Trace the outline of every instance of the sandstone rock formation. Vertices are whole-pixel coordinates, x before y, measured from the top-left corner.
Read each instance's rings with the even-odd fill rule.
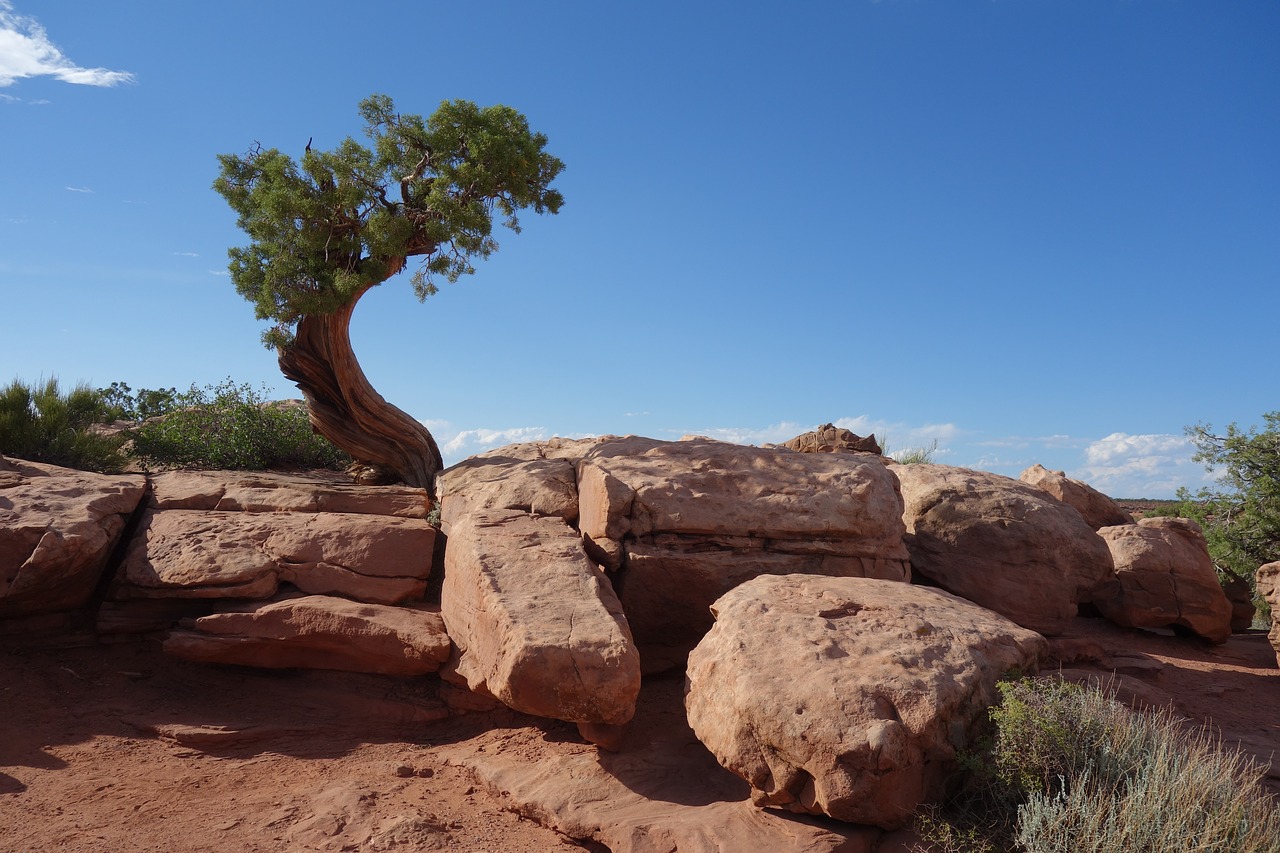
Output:
[[[782,446],[798,452],[811,453],[855,453],[860,452],[881,455],[882,449],[874,435],[860,437],[848,429],[836,427],[832,424],[823,424],[815,431],[804,433],[783,443]]]
[[[1092,528],[1096,529],[1107,526],[1130,524],[1134,522],[1133,517],[1112,499],[1082,481],[1066,477],[1065,472],[1048,470],[1039,463],[1021,472],[1020,481],[1044,491],[1061,501],[1075,508]]]
[[[1200,527],[1194,521],[1180,518],[1155,517],[1141,519],[1138,523],[1104,527],[1098,531],[1110,549],[1120,588],[1114,596],[1096,598],[1094,602],[1099,611],[1110,620],[1122,626],[1149,628],[1181,626],[1215,643],[1224,643],[1231,633],[1232,608],[1219,582]]]
[[[437,671],[450,655],[451,644],[438,611],[418,607],[401,607],[361,603],[330,596],[311,595],[264,603],[242,604],[194,620],[187,626],[170,632],[163,645],[166,653],[191,661],[273,668],[310,668],[404,676],[416,676]]]
[[[1032,671],[1046,650],[1044,638],[970,602],[934,589],[870,579],[794,576],[757,578],[734,589],[715,602],[716,625],[688,657],[686,706],[691,727],[722,764],[750,783],[755,803],[888,828],[901,827],[921,802],[941,798],[956,755],[996,697],[995,681],[1011,670]]]
[[[0,457],[0,618],[24,617],[75,610],[88,602],[127,521],[143,498],[145,478],[135,475],[103,475]]]
[[[173,509],[254,512],[347,513],[425,519],[430,509],[426,490],[402,486],[383,486],[374,488],[352,484],[348,478],[332,472],[314,472],[304,475],[267,472],[202,471],[172,471],[151,476],[152,495],[148,506],[161,510]]]
[[[495,696],[510,707],[526,713],[590,725],[622,725],[632,717],[640,684],[639,659],[618,600],[603,573],[587,558],[580,537],[560,519],[508,510],[477,512],[452,522],[445,562],[445,579],[441,594],[443,619],[460,655],[456,670],[472,689]]]
[[[805,454],[735,445],[706,439],[667,442],[631,437],[596,444],[578,463],[580,530],[595,555],[618,574],[619,595],[648,673],[678,665],[711,626],[710,605],[723,593],[755,575],[799,573],[909,580],[910,572],[902,540],[901,501],[895,480],[876,457],[839,454]]]
[[[373,603],[391,604],[422,597],[431,568],[436,530],[423,520],[345,513],[309,512],[236,512],[148,509],[109,594],[116,600],[143,598],[231,598],[260,600],[273,596],[282,582],[309,594],[336,594]]]
[[[1269,640],[1276,652],[1278,665],[1280,665],[1280,562],[1272,562],[1262,566],[1257,570],[1256,579],[1257,591],[1270,606],[1271,612],[1271,626],[1269,632]]]
[[[1047,634],[1058,633],[1077,612],[1077,604],[1114,594],[1116,585],[1109,548],[1076,510],[1039,489],[1000,475],[942,465],[923,463],[890,467],[901,483],[907,544],[913,569],[945,589],[995,611],[1028,628]]]

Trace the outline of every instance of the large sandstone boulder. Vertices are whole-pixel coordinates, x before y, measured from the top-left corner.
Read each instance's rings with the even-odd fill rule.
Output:
[[[823,424],[815,431],[804,433],[783,443],[782,446],[798,452],[811,453],[868,453],[880,455],[882,450],[874,435],[860,437],[848,429],[836,427],[832,424]]]
[[[311,668],[414,677],[435,671],[449,658],[451,645],[439,613],[428,609],[359,603],[337,597],[312,595],[259,604],[240,605],[193,620],[187,627],[172,631],[163,643],[166,653],[191,661],[273,668]]]
[[[1138,523],[1104,527],[1098,531],[1111,551],[1119,588],[1114,596],[1095,599],[1094,604],[1105,617],[1122,626],[1148,628],[1181,626],[1215,643],[1225,642],[1231,634],[1232,608],[1219,582],[1200,527],[1191,519],[1154,517],[1141,519]]]
[[[1068,478],[1063,471],[1051,471],[1037,464],[1021,472],[1020,481],[1044,491],[1061,501],[1075,508],[1090,526],[1096,530],[1102,527],[1135,523],[1133,517],[1111,498],[1079,480]]]
[[[814,454],[741,446],[705,439],[670,442],[632,437],[596,443],[578,463],[579,527],[592,554],[618,576],[619,594],[648,673],[681,665],[687,653],[711,626],[710,606],[721,594],[757,575],[799,573],[906,580],[911,576],[902,536],[901,501],[896,482],[879,458],[864,455]]]
[[[1048,634],[1060,633],[1077,613],[1077,604],[1114,594],[1116,583],[1108,546],[1074,509],[1041,490],[1000,475],[943,465],[923,463],[891,466],[901,483],[907,539],[913,569],[943,588],[997,612],[1024,626]]]
[[[585,554],[580,537],[560,518],[503,510],[475,512],[453,521],[445,557],[445,581],[441,592],[442,616],[459,653],[457,672],[473,690],[490,694],[518,711],[588,725],[620,726],[632,717],[640,685],[639,659],[621,607],[607,579]]]
[[[997,695],[995,682],[1008,672],[1033,670],[1047,649],[1044,638],[974,604],[935,589],[870,579],[765,575],[743,584],[714,603],[715,626],[688,657],[686,706],[693,731],[724,766],[749,782],[755,803],[893,829],[904,825],[921,802],[941,799],[957,753],[984,720]]]
[[[0,457],[0,618],[54,613],[82,608],[90,599],[127,521],[141,501],[145,490],[144,478],[137,475],[104,475]]]
[[[1257,570],[1256,579],[1256,584],[1259,595],[1270,605],[1271,615],[1271,625],[1269,633],[1269,640],[1277,655],[1277,663],[1280,664],[1280,562],[1272,562],[1262,566]]]
[[[575,468],[575,460],[597,441],[592,439],[574,441],[554,438],[545,442],[533,442],[500,448],[468,459],[442,472],[437,478],[437,493],[441,506],[441,527],[447,536],[454,521],[471,513],[492,510],[516,510],[541,516],[555,516],[570,524],[576,523],[578,516],[578,499]]]
[[[114,600],[142,598],[233,598],[259,600],[273,596],[281,583],[289,583],[305,593],[339,595],[367,602],[391,604],[422,597],[431,568],[436,530],[424,520],[348,513],[308,512],[236,512],[148,509],[109,593]]]

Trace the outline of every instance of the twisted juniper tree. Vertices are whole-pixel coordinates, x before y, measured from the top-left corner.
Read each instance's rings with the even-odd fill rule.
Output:
[[[263,336],[264,344],[277,350],[282,373],[302,389],[314,428],[358,460],[432,492],[442,461],[435,440],[421,423],[386,401],[367,381],[350,344],[349,325],[355,305],[364,293],[415,264],[411,285],[420,301],[436,291],[435,280],[473,273],[472,259],[488,257],[498,246],[491,233],[495,212],[507,227],[519,231],[518,211],[531,208],[538,213],[557,213],[564,199],[550,184],[563,168],[562,162],[544,151],[546,136],[531,132],[523,114],[503,105],[481,108],[467,101],[445,101],[430,117],[397,114],[389,96],[373,95],[358,106],[371,148],[348,138],[332,151],[313,150],[309,141],[299,162],[279,151],[255,145],[246,155],[218,155],[222,171],[213,186],[238,214],[238,224],[251,238],[250,246],[230,249],[230,274],[238,292],[255,305],[257,318],[274,322]]]

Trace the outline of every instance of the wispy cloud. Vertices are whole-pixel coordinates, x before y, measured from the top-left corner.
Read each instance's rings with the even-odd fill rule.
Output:
[[[6,87],[23,78],[47,76],[72,84],[108,87],[135,82],[135,76],[129,72],[79,66],[66,57],[50,40],[44,28],[33,18],[18,14],[9,0],[0,0],[0,87]]]
[[[175,251],[171,253],[173,256],[188,257],[200,257],[199,253],[187,251]]]
[[[1090,483],[1105,492],[1119,497],[1156,497],[1171,496],[1180,486],[1195,488],[1212,482],[1212,475],[1192,459],[1195,449],[1186,436],[1162,434],[1133,435],[1117,432],[1089,444],[1085,450],[1083,472]]]
[[[210,275],[226,277],[229,276],[229,271],[224,269],[222,270],[211,270],[207,270]]]
[[[78,187],[66,186],[65,188],[66,190],[78,193],[92,194],[95,192],[93,189],[86,187]]]
[[[547,440],[553,436],[552,432],[541,426],[527,426],[496,428],[479,428],[459,429],[447,420],[423,419],[422,423],[431,431],[438,444],[446,467],[470,456],[510,444]],[[573,434],[564,437],[581,438],[587,434]]]

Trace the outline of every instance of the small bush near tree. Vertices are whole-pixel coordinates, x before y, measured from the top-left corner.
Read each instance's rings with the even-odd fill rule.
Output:
[[[1203,730],[1189,730],[1168,712],[1137,713],[1114,701],[1105,691],[1045,678],[1001,684],[1002,702],[990,712],[996,728],[993,738],[968,764],[973,781],[962,795],[944,808],[922,814],[916,829],[939,850],[973,853],[1086,853],[1155,853],[1190,850],[1212,853],[1275,853],[1280,835],[1280,811],[1261,785],[1264,769]]]
[[[170,412],[139,426],[133,433],[133,453],[145,466],[260,470],[274,468],[294,469],[341,468],[350,463],[350,457],[312,430],[305,408],[282,406],[268,402],[264,393],[228,379],[221,383],[201,388],[194,386],[175,397]]]
[[[91,428],[110,419],[108,409],[100,393],[81,383],[65,393],[60,389],[56,378],[30,385],[16,379],[0,392],[0,454],[37,462],[91,471],[112,472],[120,470],[126,462],[120,449],[125,437],[97,433]]]

